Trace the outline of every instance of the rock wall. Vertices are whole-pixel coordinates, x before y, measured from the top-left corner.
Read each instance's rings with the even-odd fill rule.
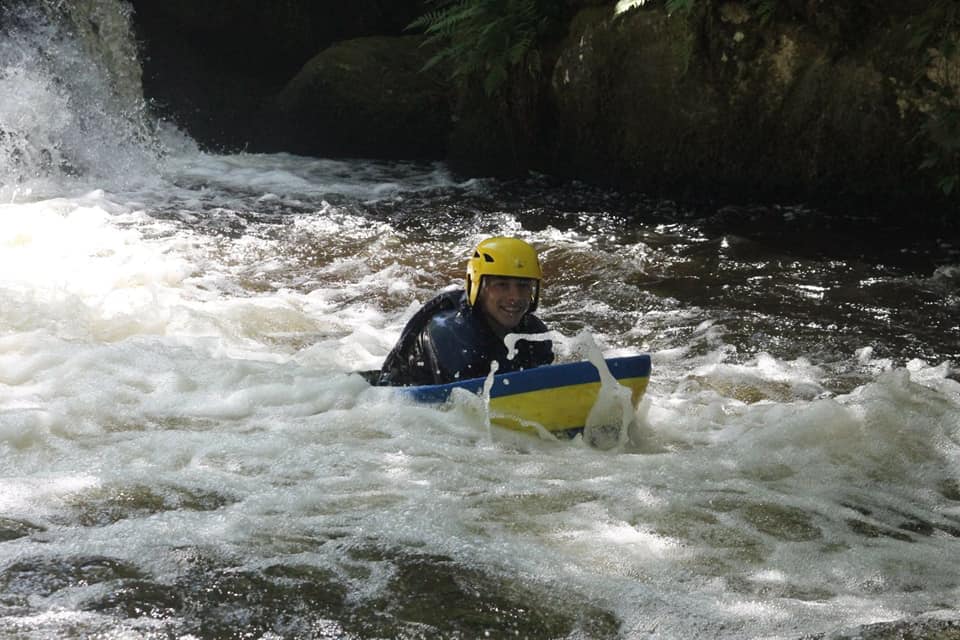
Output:
[[[906,202],[932,190],[920,169],[924,148],[917,136],[923,116],[918,103],[908,108],[902,93],[918,72],[905,63],[909,27],[884,20],[855,39],[839,40],[802,21],[766,23],[737,2],[702,3],[700,12],[690,17],[669,16],[660,9],[643,7],[616,14],[608,7],[581,12],[574,21],[551,76],[550,95],[556,121],[544,165],[548,172],[656,192],[708,194],[741,200],[798,199],[828,202],[890,203],[891,198]]]

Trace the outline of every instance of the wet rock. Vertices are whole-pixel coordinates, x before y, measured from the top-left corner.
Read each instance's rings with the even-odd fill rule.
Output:
[[[940,493],[946,498],[951,500],[960,502],[960,480],[953,478],[942,481],[939,488]]]
[[[912,542],[913,540],[910,536],[903,532],[875,525],[859,519],[848,519],[847,524],[851,530],[860,535],[869,538],[887,537],[906,542]]]
[[[0,573],[0,590],[8,595],[28,596],[33,595],[46,596],[68,587],[83,586],[121,579],[140,578],[141,574],[135,567],[123,561],[107,557],[97,556],[60,557],[41,557],[22,560],[5,567]]]
[[[419,36],[359,38],[340,42],[313,57],[282,90],[275,101],[279,124],[288,125],[279,129],[283,149],[310,155],[411,158],[435,158],[443,156],[450,117],[449,86],[440,72],[420,72],[430,55]]]
[[[744,518],[759,531],[785,541],[808,541],[820,539],[822,534],[819,528],[810,522],[811,516],[800,509],[769,503],[747,505],[743,510]]]
[[[224,565],[227,560],[189,551],[186,570],[176,582],[179,604],[165,590],[139,583],[126,583],[121,591],[101,601],[97,609],[133,614],[149,609],[170,617],[178,633],[204,638],[232,637],[238,627],[252,636],[275,634],[285,637],[420,638],[549,637],[615,638],[621,625],[615,614],[584,602],[574,594],[561,593],[457,563],[448,557],[426,553],[415,555],[374,547],[353,547],[345,551],[337,570],[303,564],[275,564],[259,570]],[[177,609],[171,613],[163,610],[164,605]]]
[[[647,7],[616,16],[600,9],[583,11],[573,23],[552,74],[551,89],[557,124],[550,156],[554,173],[616,184],[632,183],[653,191],[743,194],[772,198],[805,192],[835,199],[844,196],[869,198],[910,175],[915,179],[922,157],[915,138],[919,114],[915,109],[905,113],[898,107],[897,90],[874,51],[887,52],[897,36],[879,33],[857,43],[858,50],[837,56],[833,44],[816,31],[785,23],[764,24],[736,9],[738,3],[721,3],[720,14],[687,20]]]
[[[547,601],[526,585],[460,565],[442,556],[423,555],[391,559],[392,577],[384,593],[365,603],[358,619],[364,622],[357,631],[364,637],[434,637],[438,638],[527,637],[551,638],[574,637],[605,638],[617,637],[620,621],[611,613],[590,605],[570,594],[560,602]],[[567,606],[574,600],[577,606]]]
[[[272,146],[265,105],[286,82],[313,56],[336,41],[375,34],[399,35],[420,10],[418,0],[362,0],[346,3],[330,0],[285,0],[274,2],[251,0],[172,1],[132,0],[134,24],[144,50],[142,55],[144,91],[159,114],[178,123],[202,145],[215,148],[259,148]]]
[[[85,602],[82,608],[86,610],[111,613],[115,615],[129,618],[146,617],[161,619],[175,615],[183,607],[183,599],[175,586],[165,585],[145,580],[125,580],[115,589],[103,597]]]
[[[129,518],[144,517],[152,514],[175,510],[210,511],[231,503],[232,499],[216,493],[184,488],[154,488],[141,485],[126,486],[112,485],[97,488],[74,496],[72,500],[73,511],[64,520],[70,522],[76,522],[83,526],[103,526]]]
[[[43,528],[25,521],[0,517],[0,542],[12,540],[25,537],[39,531],[43,531]]]
[[[960,621],[953,620],[908,619],[900,621],[867,625],[854,629],[841,631],[830,634],[822,634],[803,636],[802,640],[960,640]]]

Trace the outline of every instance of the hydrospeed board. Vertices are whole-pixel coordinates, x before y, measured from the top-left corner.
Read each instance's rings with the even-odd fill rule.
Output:
[[[534,422],[553,433],[583,428],[602,388],[601,376],[596,366],[588,360],[533,368],[521,371],[494,375],[489,394],[491,423],[513,429],[529,430]],[[647,385],[651,368],[650,355],[641,355],[605,359],[606,366],[617,382],[630,390],[631,405],[635,411]],[[445,403],[456,388],[478,394],[482,393],[487,377],[480,377],[439,385],[430,385],[399,388],[403,393],[418,402],[433,403]]]

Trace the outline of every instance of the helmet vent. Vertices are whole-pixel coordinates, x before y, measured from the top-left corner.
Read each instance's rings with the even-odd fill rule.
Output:
[[[485,261],[491,263],[495,261],[493,257],[489,254],[485,253],[483,255]]]

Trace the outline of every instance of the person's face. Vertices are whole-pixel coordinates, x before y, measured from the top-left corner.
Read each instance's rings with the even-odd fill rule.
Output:
[[[532,300],[536,283],[534,279],[494,276],[484,276],[478,296],[478,301],[480,309],[495,332],[499,335],[504,335],[517,326],[530,307]]]

